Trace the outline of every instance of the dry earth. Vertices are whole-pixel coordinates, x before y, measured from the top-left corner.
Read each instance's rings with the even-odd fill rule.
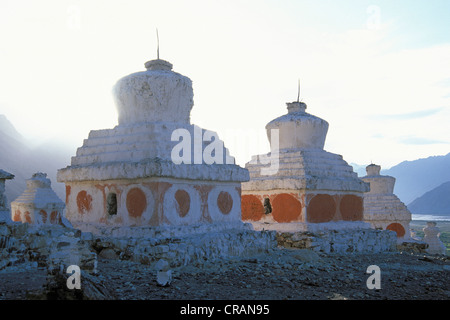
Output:
[[[98,274],[93,277],[107,289],[106,299],[119,300],[257,300],[444,300],[450,300],[450,257],[396,252],[377,254],[323,254],[304,249],[292,249],[280,248],[265,254],[239,259],[227,259],[176,268],[172,268],[173,280],[169,286],[162,287],[157,284],[155,269],[149,266],[129,261],[111,260],[98,257]],[[29,262],[7,267],[0,271],[0,300],[23,300],[37,297],[28,293],[42,291],[46,280],[46,269]],[[381,289],[368,289],[366,283],[371,274],[366,272],[369,265],[376,265],[380,267]]]

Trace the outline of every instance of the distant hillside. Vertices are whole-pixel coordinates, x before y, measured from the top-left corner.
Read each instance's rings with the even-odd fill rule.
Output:
[[[427,192],[450,180],[450,153],[443,156],[432,156],[427,158],[410,161],[405,161],[387,170],[381,170],[381,174],[392,176],[396,178],[396,182],[394,192],[405,204],[409,204],[417,198],[423,195]]]
[[[52,188],[64,202],[65,199],[65,189],[63,184],[56,181],[56,174],[58,169],[65,167],[70,163],[71,155],[75,154],[75,150],[67,150],[67,148],[55,145],[50,142],[33,149],[28,146],[25,139],[17,132],[13,125],[4,115],[0,115],[0,144],[1,148],[0,157],[0,168],[15,175],[14,180],[7,180],[6,185],[6,195],[9,202],[13,201],[25,190],[26,184],[25,180],[31,178],[32,174],[38,172],[46,172],[52,183]]]
[[[355,173],[360,177],[366,176],[366,166],[368,165],[361,165],[354,163],[352,163],[348,164],[352,166]]]
[[[450,181],[448,181],[421,196],[408,205],[408,209],[414,214],[446,215],[450,215]]]

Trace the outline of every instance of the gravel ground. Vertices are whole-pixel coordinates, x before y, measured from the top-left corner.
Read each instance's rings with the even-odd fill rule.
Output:
[[[129,261],[113,260],[98,258],[98,274],[93,277],[108,289],[107,299],[118,300],[280,300],[450,300],[450,257],[395,252],[378,254],[323,254],[305,250],[280,248],[268,253],[240,259],[227,259],[182,267],[172,268],[173,280],[169,286],[159,286],[156,281],[156,273],[153,267]],[[46,280],[46,270],[28,262],[8,267],[0,271],[0,300],[24,300],[31,297],[26,292],[42,290]],[[368,289],[366,282],[371,275],[366,269],[371,265],[377,265],[380,269],[381,289]]]

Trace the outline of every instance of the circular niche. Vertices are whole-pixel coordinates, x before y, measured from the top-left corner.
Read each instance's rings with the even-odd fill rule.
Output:
[[[406,233],[404,227],[399,223],[391,223],[385,228],[388,230],[390,230],[396,232],[398,238],[399,237],[403,237],[405,234]]]
[[[134,187],[128,191],[126,199],[126,205],[129,215],[134,218],[142,216],[143,212],[146,210],[147,206],[147,198],[145,194],[140,188]]]
[[[182,189],[178,189],[175,193],[175,195],[174,196],[177,204],[176,209],[179,216],[183,218],[184,217],[188,214],[190,207],[190,197],[188,192]]]
[[[186,185],[173,185],[164,193],[163,208],[163,214],[168,221],[172,224],[182,224],[195,223],[199,221],[202,214],[200,194],[192,186]]]
[[[239,194],[235,187],[229,186],[217,186],[210,191],[208,195],[208,208],[212,221],[226,221],[239,220],[242,218],[238,215],[240,211],[239,203],[240,205],[240,199]]]
[[[84,190],[83,190],[78,193],[76,201],[77,205],[78,211],[80,214],[84,214],[90,211],[92,207],[92,196],[89,194]]]
[[[340,210],[343,220],[350,221],[359,221],[363,219],[363,199],[360,197],[353,195],[346,195],[344,196],[343,196],[340,202],[340,207],[339,205]]]
[[[228,192],[224,191],[221,191],[218,196],[217,199],[217,205],[220,211],[224,214],[229,214],[233,206],[233,200],[231,196]]]
[[[335,215],[336,211],[336,204],[334,199],[331,195],[325,194],[318,194],[313,197],[310,201],[307,210],[307,221],[313,223],[317,223],[328,222],[332,220]]]
[[[242,220],[245,221],[257,221],[261,219],[263,217],[264,213],[264,207],[262,203],[258,198],[258,197],[254,195],[249,194],[247,195],[242,195],[241,200],[241,212]]]
[[[284,193],[276,195],[272,203],[272,211],[273,219],[278,222],[281,223],[296,221],[298,220],[301,214],[302,210],[302,206],[300,202],[293,196],[289,194]]]

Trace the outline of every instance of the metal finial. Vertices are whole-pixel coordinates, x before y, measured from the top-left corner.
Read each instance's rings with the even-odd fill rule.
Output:
[[[156,27],[157,41],[157,58],[159,61],[159,39],[158,30]]]
[[[298,81],[298,91],[297,102],[299,102],[300,92],[300,78]]]

